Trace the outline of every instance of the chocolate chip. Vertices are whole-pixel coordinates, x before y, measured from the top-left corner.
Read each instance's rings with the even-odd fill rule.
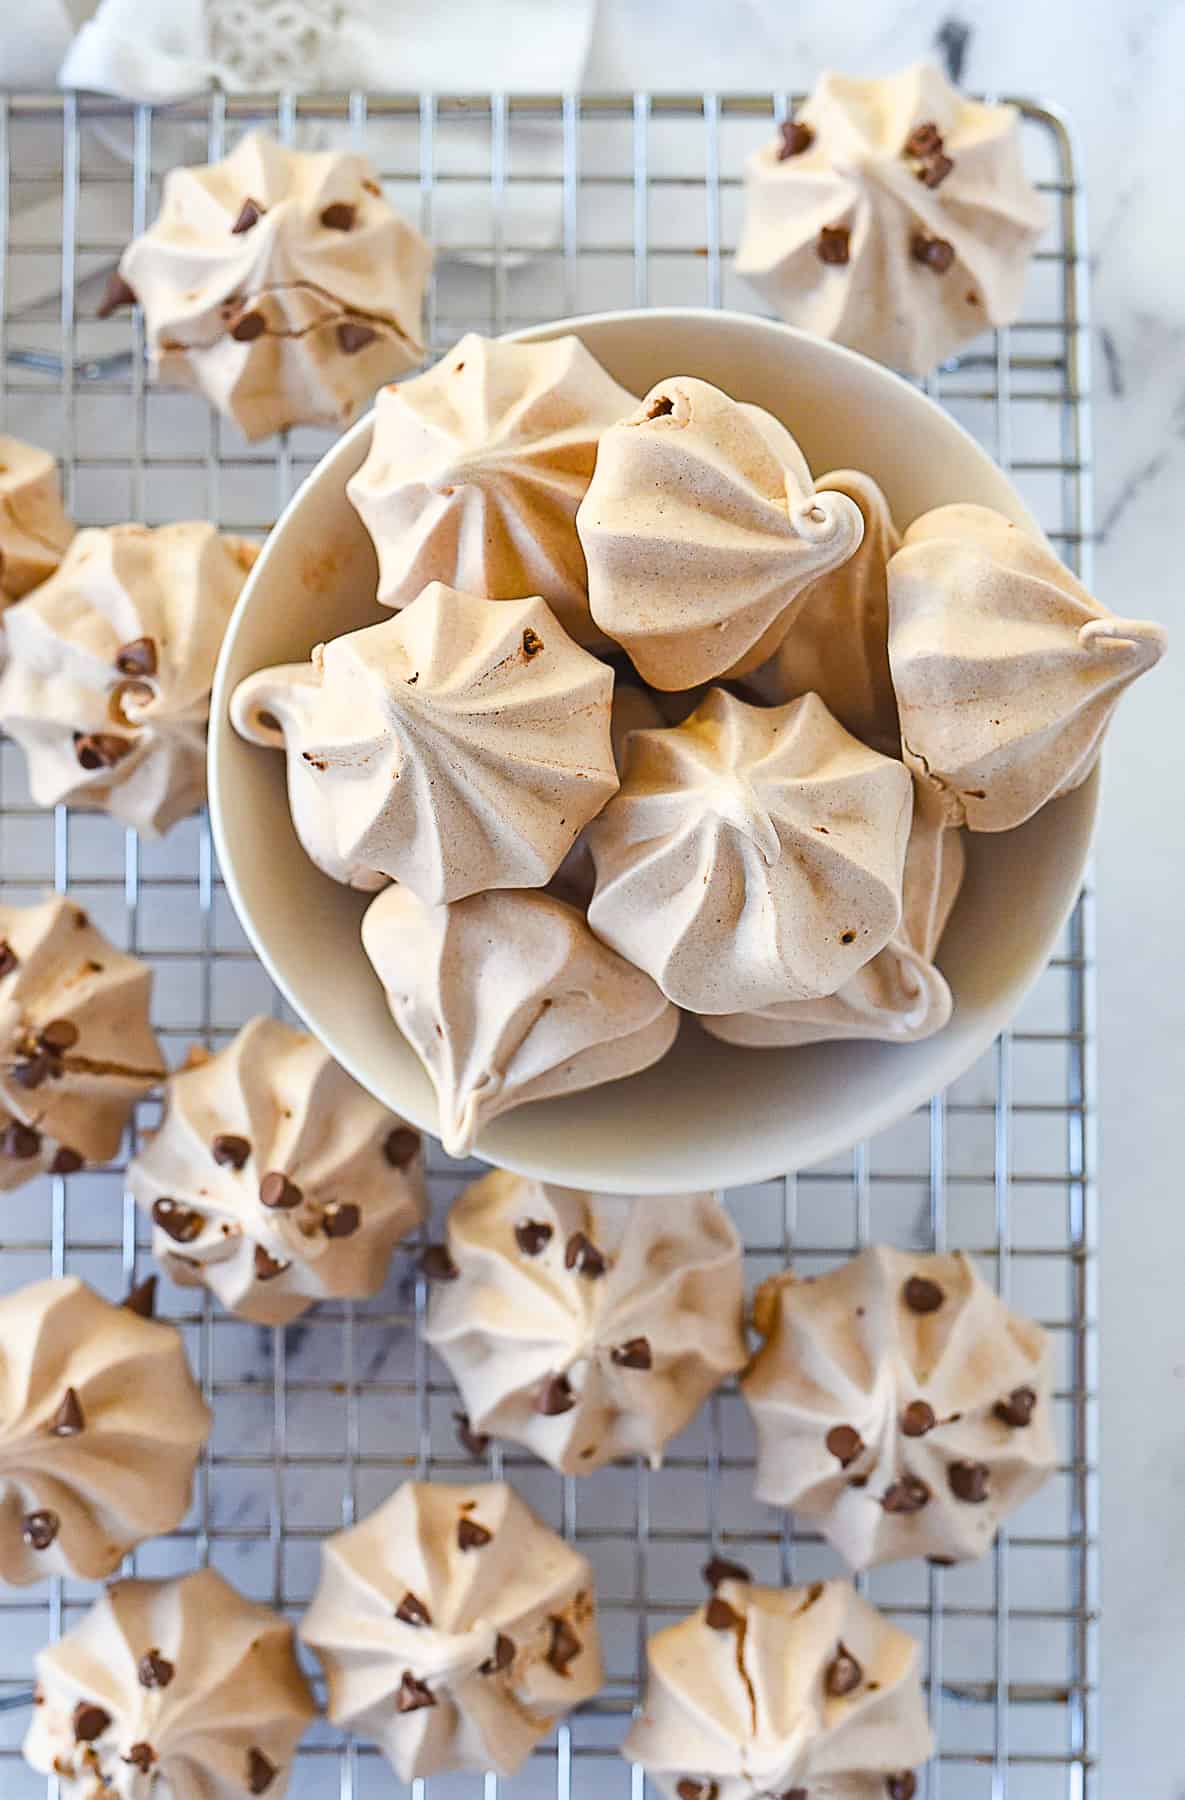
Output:
[[[79,1172],[85,1165],[85,1160],[80,1152],[68,1146],[60,1146],[55,1152],[50,1164],[50,1173],[57,1175],[67,1175]]]
[[[505,1671],[513,1663],[516,1652],[514,1641],[506,1634],[497,1633],[494,1654],[481,1664],[479,1672],[485,1676]]]
[[[214,1137],[211,1148],[213,1159],[220,1166],[229,1166],[239,1172],[249,1159],[251,1152],[250,1142],[244,1137],[235,1134],[221,1133]]]
[[[635,1370],[651,1370],[653,1362],[651,1347],[648,1339],[640,1335],[614,1347],[610,1350],[610,1360],[615,1365]]]
[[[580,1653],[583,1647],[582,1641],[562,1616],[552,1616],[549,1621],[551,1630],[550,1640],[545,1660],[557,1674],[566,1675],[569,1665]]]
[[[943,1290],[938,1283],[926,1277],[914,1275],[905,1282],[902,1292],[902,1297],[907,1308],[917,1314],[927,1314],[935,1312],[942,1306],[945,1296]]]
[[[790,119],[783,122],[780,128],[781,140],[777,153],[777,160],[781,162],[802,154],[813,144],[815,136],[813,129],[808,125],[795,119]]]
[[[841,1641],[835,1656],[827,1666],[824,1675],[824,1688],[827,1695],[833,1698],[845,1697],[855,1691],[861,1684],[864,1678],[862,1666]]]
[[[458,1548],[463,1552],[483,1548],[492,1541],[492,1532],[468,1516],[463,1516],[458,1520],[457,1533]]]
[[[419,1270],[430,1281],[443,1282],[457,1280],[460,1273],[445,1244],[433,1244],[426,1247],[419,1257]]]
[[[263,1176],[259,1186],[259,1198],[262,1205],[269,1210],[293,1210],[302,1204],[304,1197],[302,1190],[281,1171],[270,1171]]]
[[[952,1568],[957,1566],[957,1559],[952,1557],[937,1555],[933,1555],[926,1558],[927,1563],[934,1567],[941,1568]]]
[[[707,1603],[705,1609],[705,1621],[710,1629],[718,1631],[732,1630],[741,1623],[741,1616],[723,1599],[714,1594]]]
[[[707,1778],[702,1779],[683,1777],[676,1785],[677,1800],[717,1800],[719,1789],[716,1782]]]
[[[102,768],[113,768],[133,749],[132,741],[113,733],[93,732],[89,733],[75,733],[73,739],[76,758],[81,767],[89,772]]]
[[[936,123],[932,121],[928,121],[914,127],[906,138],[902,154],[911,159],[926,158],[942,151],[944,146],[944,139]]]
[[[356,216],[356,208],[351,202],[333,202],[320,213],[320,222],[324,228],[347,232],[353,228]]]
[[[127,1765],[136,1767],[142,1774],[148,1774],[157,1759],[156,1754],[151,1745],[143,1741],[132,1744],[127,1754],[120,1758]]]
[[[432,1622],[429,1610],[419,1598],[409,1590],[404,1595],[395,1612],[395,1618],[408,1625],[419,1628],[430,1626]]]
[[[160,1198],[153,1205],[151,1212],[152,1220],[175,1242],[185,1244],[192,1243],[200,1236],[205,1224],[204,1215],[170,1198]]]
[[[115,666],[120,673],[130,677],[151,676],[157,672],[158,664],[157,646],[151,637],[144,636],[124,644],[116,653]]]
[[[262,1795],[271,1786],[278,1772],[277,1768],[260,1748],[253,1746],[247,1750],[247,1765],[246,1780],[248,1792],[254,1795]]]
[[[256,1244],[254,1252],[254,1269],[257,1279],[263,1283],[277,1278],[291,1267],[291,1262],[275,1259],[262,1244]]]
[[[249,197],[244,200],[240,211],[230,229],[232,235],[240,235],[250,231],[264,214],[265,209],[253,199]]]
[[[398,1714],[405,1714],[435,1706],[437,1702],[427,1685],[415,1677],[410,1670],[404,1670],[395,1697],[395,1707]]]
[[[80,1743],[93,1743],[106,1731],[112,1722],[110,1714],[99,1705],[80,1700],[75,1706],[72,1717],[72,1724],[75,1740]]]
[[[829,1453],[838,1459],[842,1467],[846,1468],[864,1452],[865,1445],[858,1431],[848,1424],[841,1424],[830,1428],[824,1443]]]
[[[251,311],[241,315],[230,329],[230,336],[237,342],[253,342],[266,332],[266,322],[262,314],[256,311]]]
[[[384,1141],[383,1154],[388,1163],[397,1168],[407,1167],[419,1153],[421,1145],[421,1138],[418,1132],[408,1126],[401,1126],[391,1131]]]
[[[352,1236],[359,1230],[361,1223],[361,1212],[356,1204],[348,1202],[332,1203],[325,1208],[321,1223],[322,1230],[329,1239],[342,1239]]]
[[[158,1648],[152,1647],[141,1658],[137,1668],[137,1677],[140,1685],[147,1690],[163,1689],[170,1685],[175,1676],[175,1668],[172,1662],[162,1656]]]
[[[567,1378],[563,1373],[550,1376],[541,1384],[534,1401],[534,1410],[544,1416],[557,1416],[573,1409],[577,1401]]]
[[[828,265],[839,266],[846,265],[850,260],[850,229],[845,226],[825,226],[820,230],[816,243],[816,252],[819,260]]]
[[[780,1800],[809,1800],[808,1794],[808,1790],[802,1787],[797,1787],[786,1791],[780,1796]]]
[[[26,1091],[35,1090],[53,1074],[53,1058],[45,1053],[34,1053],[14,1065],[11,1071],[11,1075],[16,1084]]]
[[[522,651],[524,658],[528,661],[532,659],[544,649],[543,641],[533,629],[525,628],[522,635]]]
[[[703,1567],[701,1571],[702,1577],[709,1587],[715,1588],[726,1580],[734,1580],[746,1583],[751,1581],[751,1574],[748,1568],[738,1562],[714,1555]]]
[[[952,171],[954,167],[953,159],[943,154],[937,154],[924,162],[917,170],[917,177],[930,189],[937,189]]]
[[[2,939],[0,943],[0,980],[14,971],[19,965],[19,959],[8,940]]]
[[[912,1402],[905,1408],[901,1418],[901,1427],[905,1436],[912,1438],[922,1437],[934,1428],[937,1422],[936,1415],[928,1403],[920,1399]]]
[[[86,1423],[85,1416],[76,1390],[72,1387],[67,1387],[65,1394],[48,1428],[51,1435],[58,1437],[71,1437],[79,1435],[84,1431]]]
[[[343,354],[352,355],[362,350],[377,338],[378,334],[374,327],[352,320],[344,320],[337,325],[336,337],[339,348]]]
[[[1037,1402],[1036,1392],[1029,1386],[1015,1388],[1006,1399],[997,1403],[993,1410],[994,1417],[1003,1424],[1016,1429],[1023,1429],[1030,1425]]]
[[[42,1509],[26,1514],[22,1522],[22,1534],[24,1542],[31,1548],[38,1551],[43,1551],[51,1546],[56,1539],[60,1528],[60,1520],[56,1513],[48,1509]]]
[[[105,319],[118,309],[136,303],[137,296],[134,291],[117,269],[110,275],[96,311],[96,318]]]
[[[674,408],[674,402],[669,396],[661,395],[653,401],[646,414],[646,418],[650,420],[672,415]]]
[[[564,1265],[567,1270],[574,1270],[590,1279],[597,1279],[605,1274],[607,1265],[603,1255],[583,1232],[577,1232],[569,1239],[565,1249]]]
[[[140,1283],[133,1286],[122,1303],[122,1308],[142,1318],[150,1319],[155,1316],[155,1302],[157,1287],[157,1276],[151,1275]]]
[[[888,1800],[913,1800],[917,1793],[917,1777],[912,1771],[904,1771],[888,1775],[885,1782]]]
[[[458,1410],[453,1415],[458,1441],[468,1454],[476,1458],[482,1458],[488,1449],[489,1441],[488,1435],[473,1431],[467,1414]]]
[[[884,1511],[891,1514],[910,1515],[921,1511],[930,1500],[930,1489],[917,1477],[906,1475],[886,1489],[881,1501]]]
[[[0,1149],[6,1155],[19,1160],[26,1160],[38,1155],[42,1142],[40,1134],[32,1128],[17,1120],[11,1120],[5,1128],[0,1139]]]
[[[38,1041],[40,1047],[55,1054],[61,1054],[76,1046],[80,1035],[79,1028],[71,1020],[59,1018],[51,1021],[39,1032]]]
[[[524,1255],[534,1257],[540,1254],[550,1241],[554,1234],[553,1227],[547,1222],[525,1219],[516,1223],[514,1233],[517,1246]]]
[[[376,182],[370,179],[364,178],[361,183],[362,188],[368,193],[376,197],[381,196],[382,192],[381,186]]]
[[[913,260],[940,274],[947,272],[954,262],[955,256],[954,246],[947,240],[916,231],[910,239],[910,252]]]
[[[961,1460],[949,1465],[947,1473],[950,1489],[956,1498],[968,1504],[980,1504],[989,1500],[988,1483],[990,1472],[986,1465],[978,1462]]]

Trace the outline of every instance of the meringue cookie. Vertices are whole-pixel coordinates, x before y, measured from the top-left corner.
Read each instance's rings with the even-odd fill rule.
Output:
[[[252,1794],[279,1800],[287,1789],[294,1750],[317,1709],[294,1656],[291,1627],[273,1610],[245,1599],[210,1567],[175,1580],[121,1580],[106,1588],[79,1623],[37,1655],[38,1700],[23,1748],[26,1760],[39,1772],[57,1775],[62,1796],[90,1800],[100,1793],[121,1800],[141,1800],[150,1793],[171,1800],[236,1800]]]
[[[1087,779],[1097,761],[1110,715],[1123,689],[1160,659],[1168,644],[1160,625],[1115,617],[1092,597],[1046,545],[989,508],[953,504],[927,513],[910,526],[889,567],[889,652],[907,762],[943,795],[949,822],[978,831],[1008,831]]]
[[[755,1297],[754,1324],[764,1341],[741,1385],[758,1433],[757,1498],[817,1521],[828,1541],[857,1569],[906,1557],[974,1558],[986,1552],[1003,1520],[1042,1484],[1056,1464],[1052,1409],[1052,1351],[1044,1329],[1008,1309],[965,1254],[929,1255],[878,1247],[808,1282],[789,1271],[764,1283]]]
[[[910,1800],[919,1791],[913,1769],[934,1754],[922,1693],[920,1646],[842,1580],[782,1589],[751,1585],[741,1565],[714,1559],[703,1571],[714,1588],[707,1605],[648,1640],[649,1679],[642,1710],[622,1745],[622,1755],[640,1764],[659,1792],[676,1800],[771,1800],[772,1796],[846,1800]]]
[[[450,902],[489,888],[542,886],[552,877],[583,827],[618,787],[610,735],[613,671],[572,641],[541,598],[489,601],[433,582],[395,618],[318,646],[311,663],[261,671],[238,686],[231,715],[240,733],[258,742],[287,744],[294,825],[314,863],[357,886],[374,885],[369,870],[398,879],[428,904]]]
[[[0,432],[0,609],[7,602],[19,598],[52,575],[75,532],[62,506],[56,462],[46,451]]]
[[[113,1573],[125,1554],[147,1538],[174,1531],[188,1510],[194,1468],[213,1421],[190,1370],[179,1331],[151,1318],[152,1282],[135,1289],[123,1306],[113,1306],[74,1277],[35,1282],[0,1299],[0,1579],[21,1585],[55,1574],[96,1580]]]
[[[326,1668],[329,1720],[377,1743],[403,1782],[464,1767],[513,1774],[558,1718],[597,1692],[603,1682],[591,1568],[583,1555],[549,1530],[503,1482],[465,1486],[408,1481],[361,1524],[324,1540],[320,1584],[299,1633]]]
[[[265,1324],[283,1325],[321,1298],[366,1297],[383,1286],[393,1248],[423,1217],[424,1195],[419,1136],[349,1078],[319,1041],[268,1016],[249,1020],[225,1051],[200,1057],[168,1080],[164,1121],[130,1165],[127,1182],[137,1203],[154,1222],[153,1254],[181,1286],[208,1286],[230,1313]]]
[[[457,1383],[471,1429],[520,1442],[564,1474],[587,1473],[620,1456],[643,1456],[657,1469],[665,1443],[681,1431],[713,1390],[748,1359],[744,1329],[742,1247],[725,1210],[707,1193],[634,1199],[581,1192],[497,1171],[465,1190],[449,1212],[446,1257],[429,1266],[443,1277],[435,1282],[424,1337],[442,1357]]]
[[[199,390],[252,439],[304,422],[343,427],[384,382],[414,366],[423,356],[420,316],[433,253],[423,238],[388,206],[369,160],[352,152],[294,152],[257,130],[246,135],[226,160],[201,167],[176,167],[165,176],[162,210],[152,227],[127,247],[101,313],[135,299],[143,308],[153,374],[164,382]]]
[[[745,174],[746,214],[736,269],[789,322],[920,376],[989,326],[1007,325],[1019,315],[1028,260],[1050,211],[1024,175],[1018,112],[1012,106],[981,104],[960,94],[935,65],[922,62],[886,77],[852,78],[826,70],[797,116],[749,159]]]
[[[498,600],[540,593],[572,636],[585,645],[605,643],[589,614],[587,569],[575,525],[576,511],[589,485],[601,433],[634,410],[638,399],[614,381],[575,335],[537,344],[517,344],[469,333],[428,372],[378,393],[369,455],[346,490],[374,542],[379,561],[379,601],[394,608],[406,605],[433,579]]]
[[[256,551],[242,540],[221,537],[210,524],[194,522],[154,528],[128,525],[79,531],[55,574],[4,615],[9,660],[0,678],[0,720],[27,754],[30,789],[38,805],[66,804],[106,812],[152,837],[202,805],[206,791],[206,731],[213,675],[224,631]]]
[[[677,376],[656,386],[633,415],[603,434],[591,483],[576,519],[588,566],[590,606],[597,625],[625,648],[642,677],[660,690],[682,690],[725,673],[740,674],[757,667],[775,652],[810,581],[843,563],[860,543],[863,526],[859,508],[847,495],[816,492],[796,442],[777,421],[735,401],[704,381]]]
[[[41,1173],[70,1174],[89,1162],[105,1162],[116,1154],[134,1103],[165,1075],[164,1060],[148,1019],[153,971],[137,958],[115,950],[79,907],[59,896],[31,906],[0,905],[0,1193]]]
[[[953,1010],[952,991],[932,961],[960,888],[965,870],[965,851],[961,832],[946,825],[941,797],[915,779],[913,814],[904,867],[902,921],[889,943],[834,994],[811,1000],[784,1003],[753,1012],[702,1018],[702,1027],[714,1037],[746,1048],[785,1047],[833,1039],[872,1039],[896,1043],[921,1041],[946,1026]]]
[[[652,976],[670,1000],[701,1014],[745,1011],[833,992],[887,943],[900,922],[902,870],[910,819],[911,784],[905,767],[856,742],[813,694],[780,708],[758,708],[715,688],[682,726],[662,731],[635,732],[629,740],[624,786],[587,833],[598,875],[588,921],[597,935]]]
[[[418,1054],[437,1093],[440,1138],[450,1156],[468,1155],[483,1127],[501,1113],[526,1102],[575,1092],[636,1073],[664,1057],[677,1035],[679,1015],[646,975],[599,942],[576,910],[551,896],[525,890],[481,893],[447,906],[425,906],[409,889],[396,885],[375,897],[362,922],[363,947],[383,985],[395,1021]]]
[[[819,487],[848,495],[859,507],[865,524],[859,548],[841,567],[809,585],[796,608],[791,627],[773,659],[747,681],[765,702],[780,704],[810,692],[817,693],[840,724],[861,741],[889,756],[900,756],[900,729],[887,652],[888,612],[886,564],[902,543],[882,491],[871,477],[855,470],[837,470],[821,477]]]

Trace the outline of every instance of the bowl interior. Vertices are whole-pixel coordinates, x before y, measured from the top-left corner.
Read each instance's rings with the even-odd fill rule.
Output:
[[[1011,834],[968,834],[968,875],[938,957],[955,997],[955,1015],[945,1031],[921,1044],[834,1043],[786,1050],[744,1050],[718,1043],[687,1018],[671,1055],[641,1075],[561,1100],[539,1102],[502,1116],[483,1133],[477,1153],[494,1163],[573,1186],[641,1194],[740,1185],[821,1161],[904,1115],[969,1068],[1013,1014],[1050,954],[1081,884],[1097,804],[1098,776]],[[304,658],[317,642],[389,616],[374,600],[377,571],[371,543],[346,496],[345,483],[366,456],[372,425],[367,417],[349,431],[309,476],[278,522],[246,585],[226,636],[215,682],[210,729],[210,805],[221,868],[235,908],[266,967],[291,1004],[348,1070],[394,1110],[432,1133],[438,1120],[431,1084],[388,1013],[381,990],[360,947],[359,924],[368,901],[322,876],[305,857],[290,825],[282,755],[245,744],[228,724],[228,700],[237,682],[264,665]],[[902,528],[927,509],[960,499],[990,505],[1031,530],[1037,527],[1005,476],[971,438],[921,392],[853,352],[765,320],[701,311],[641,311],[559,322],[516,335],[534,341],[575,329],[617,380],[640,394],[666,376],[691,373],[774,412],[795,433],[814,472],[857,466],[879,481]]]

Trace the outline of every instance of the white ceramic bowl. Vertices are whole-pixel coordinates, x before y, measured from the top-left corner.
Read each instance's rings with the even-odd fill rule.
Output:
[[[942,1033],[920,1044],[836,1043],[782,1050],[743,1050],[718,1043],[686,1020],[673,1053],[650,1071],[570,1097],[534,1103],[500,1117],[483,1133],[477,1153],[495,1163],[572,1186],[642,1194],[743,1184],[818,1162],[902,1117],[969,1068],[1009,1020],[1047,960],[1081,884],[1097,805],[1098,776],[1008,835],[968,834],[968,874],[938,958],[956,997],[953,1021]],[[290,825],[283,754],[247,745],[228,722],[228,700],[238,681],[261,667],[306,657],[314,643],[389,616],[375,601],[376,564],[369,539],[346,496],[346,482],[366,456],[372,429],[369,416],[348,431],[305,481],[280,518],[248,580],[226,635],[214,685],[210,734],[210,806],[221,869],[239,917],[266,967],[299,1014],[354,1076],[398,1113],[430,1132],[437,1128],[435,1096],[418,1060],[395,1026],[360,944],[359,924],[367,900],[321,875],[305,857]],[[535,341],[575,330],[616,379],[640,395],[667,375],[693,374],[775,412],[796,435],[814,472],[856,465],[879,481],[902,528],[930,507],[961,500],[990,505],[1031,530],[1036,525],[1003,473],[964,431],[922,393],[859,354],[768,321],[702,310],[646,310],[568,320],[516,334]]]

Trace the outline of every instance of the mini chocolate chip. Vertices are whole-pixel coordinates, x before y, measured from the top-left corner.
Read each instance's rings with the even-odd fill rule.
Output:
[[[714,1594],[707,1603],[705,1609],[705,1622],[710,1629],[717,1631],[733,1630],[741,1621],[741,1617],[725,1600]]]
[[[885,1784],[888,1800],[913,1800],[917,1793],[917,1778],[913,1772],[908,1770],[886,1776]]]
[[[553,1226],[543,1221],[525,1219],[516,1223],[514,1230],[516,1243],[522,1254],[532,1257],[539,1255],[550,1241],[554,1234]]]
[[[111,733],[97,732],[85,733],[75,733],[73,740],[76,758],[81,767],[89,772],[102,768],[113,768],[134,748],[130,739]]]
[[[407,1167],[419,1153],[421,1145],[421,1138],[418,1132],[408,1126],[401,1126],[391,1131],[384,1140],[383,1153],[388,1163],[397,1168]]]
[[[0,1139],[0,1147],[4,1154],[19,1160],[26,1160],[37,1155],[41,1147],[41,1136],[37,1131],[17,1120],[11,1120],[5,1128]]]
[[[137,297],[134,291],[117,269],[109,277],[96,311],[96,318],[105,319],[118,309],[136,302]]]
[[[38,1034],[38,1042],[41,1047],[56,1054],[63,1053],[76,1045],[80,1035],[78,1026],[68,1019],[61,1018],[50,1021]]]
[[[143,636],[125,644],[116,651],[115,666],[120,673],[130,677],[151,676],[157,672],[158,657],[156,643],[151,637]]]
[[[147,1690],[163,1689],[170,1685],[175,1676],[175,1668],[172,1662],[162,1656],[158,1648],[152,1646],[141,1658],[137,1668],[137,1677],[140,1685]]]
[[[424,1249],[419,1258],[419,1270],[428,1280],[439,1282],[458,1280],[460,1273],[445,1244],[431,1244]]]
[[[943,154],[937,154],[923,162],[917,172],[918,179],[931,189],[937,189],[952,171],[954,167],[953,159]]]
[[[437,1704],[435,1697],[425,1683],[417,1679],[410,1670],[404,1670],[395,1698],[396,1712],[402,1715],[426,1708],[433,1707]]]
[[[669,396],[661,395],[653,401],[646,414],[646,418],[650,420],[672,415],[674,408],[674,402]]]
[[[259,1186],[259,1198],[262,1205],[270,1210],[293,1210],[302,1204],[304,1197],[302,1190],[281,1171],[270,1171],[263,1176]]]
[[[825,226],[820,229],[816,243],[816,252],[819,260],[828,265],[839,266],[846,265],[850,260],[850,229],[845,226]]]
[[[155,1202],[151,1210],[152,1219],[173,1241],[184,1244],[192,1243],[200,1236],[205,1224],[205,1218],[200,1212],[185,1206],[173,1199],[162,1197]]]
[[[155,1302],[157,1287],[157,1276],[151,1275],[132,1287],[122,1303],[122,1308],[142,1318],[150,1319],[155,1316]]]
[[[802,1610],[806,1610],[818,1602],[822,1597],[825,1591],[825,1583],[817,1581],[810,1584]]]
[[[828,1696],[834,1698],[844,1697],[855,1691],[865,1678],[862,1666],[841,1641],[838,1646],[836,1655],[828,1665],[824,1674],[824,1689]]]
[[[611,1362],[615,1365],[635,1370],[651,1370],[653,1362],[651,1347],[648,1339],[640,1335],[614,1347],[610,1351]]]
[[[143,1741],[132,1744],[127,1754],[120,1758],[127,1765],[136,1767],[142,1774],[148,1774],[156,1760],[156,1754],[151,1745]]]
[[[857,1489],[863,1489],[868,1485],[869,1477],[867,1474],[859,1474],[848,1478],[847,1484],[850,1488]]]
[[[839,1460],[841,1467],[846,1468],[864,1452],[865,1445],[858,1431],[848,1424],[841,1424],[831,1428],[828,1432],[825,1441],[827,1451]]]
[[[291,1268],[291,1262],[275,1259],[262,1244],[256,1244],[254,1252],[254,1271],[259,1281],[264,1282],[275,1279]]]
[[[576,1232],[567,1242],[564,1260],[565,1268],[576,1271],[590,1279],[597,1279],[605,1274],[607,1265],[603,1255],[583,1232]]]
[[[458,1410],[453,1416],[458,1441],[468,1454],[476,1458],[482,1458],[488,1449],[489,1435],[473,1431],[467,1414]]]
[[[50,1164],[50,1173],[57,1175],[67,1175],[79,1172],[85,1165],[85,1161],[81,1153],[69,1146],[60,1146],[55,1152]]]
[[[921,1511],[930,1500],[930,1491],[926,1484],[916,1477],[907,1474],[887,1489],[880,1500],[884,1511],[891,1514],[910,1515]]]
[[[37,1053],[14,1065],[11,1070],[11,1075],[16,1084],[26,1091],[33,1091],[44,1083],[53,1074],[53,1059],[46,1053]]]
[[[937,1311],[942,1305],[945,1297],[944,1292],[938,1283],[926,1277],[914,1275],[905,1282],[902,1292],[904,1302],[908,1309],[917,1314],[928,1314]]]
[[[903,155],[914,159],[928,157],[943,150],[944,139],[935,121],[926,121],[914,127],[906,138],[903,148]]]
[[[112,1722],[110,1714],[99,1705],[80,1700],[75,1706],[72,1717],[72,1726],[75,1739],[80,1743],[93,1743],[106,1731]]]
[[[230,1166],[238,1172],[244,1167],[251,1154],[251,1146],[249,1140],[236,1134],[220,1133],[214,1137],[211,1148],[214,1161],[220,1166]]]
[[[76,1390],[71,1386],[66,1389],[65,1394],[49,1426],[49,1434],[59,1437],[73,1437],[83,1432],[86,1422],[84,1413]]]
[[[1016,1429],[1023,1429],[1030,1425],[1037,1402],[1036,1392],[1030,1387],[1022,1386],[1013,1390],[1007,1398],[997,1403],[993,1409],[994,1417],[1003,1424]]]
[[[0,938],[0,979],[4,978],[15,970],[19,965],[19,959],[8,940]]]
[[[809,125],[794,119],[790,119],[783,122],[780,128],[782,140],[777,153],[777,160],[781,162],[802,154],[809,149],[814,141],[815,133]]]
[[[714,1555],[703,1567],[701,1571],[702,1577],[709,1587],[715,1588],[726,1580],[734,1580],[748,1583],[751,1579],[751,1574],[748,1568],[738,1562]]]
[[[550,1640],[545,1659],[555,1672],[561,1675],[567,1675],[568,1666],[580,1653],[583,1647],[582,1641],[563,1617],[557,1615],[550,1618]]]
[[[31,1548],[38,1551],[43,1551],[51,1546],[57,1537],[60,1527],[60,1521],[58,1515],[50,1509],[41,1509],[27,1514],[22,1521],[22,1534],[24,1542]]]
[[[356,216],[356,207],[351,203],[339,201],[330,204],[320,213],[320,222],[324,228],[345,232],[352,230]]]
[[[419,1598],[409,1590],[404,1595],[395,1612],[395,1617],[403,1623],[417,1628],[430,1626],[432,1622],[429,1610]]]
[[[841,935],[840,941],[845,945],[849,945],[855,941],[857,934],[855,930],[849,929],[844,931]]]
[[[483,1548],[491,1542],[493,1534],[478,1522],[464,1515],[458,1520],[457,1533],[458,1548],[463,1552]]]
[[[561,1373],[547,1377],[538,1390],[534,1402],[534,1410],[544,1416],[557,1416],[574,1408],[576,1400],[566,1375]]]
[[[376,197],[382,196],[382,187],[372,179],[364,178],[361,183],[362,188],[368,193]]]
[[[237,342],[251,342],[256,340],[266,332],[266,322],[262,314],[256,311],[251,311],[241,315],[230,329],[230,336]]]
[[[968,1504],[980,1504],[989,1500],[988,1483],[990,1471],[984,1463],[962,1460],[950,1464],[947,1472],[950,1489],[956,1498]]]
[[[497,1633],[494,1654],[481,1664],[479,1672],[485,1676],[505,1671],[513,1663],[516,1652],[514,1641],[506,1634]]]
[[[344,320],[337,325],[336,337],[339,348],[343,354],[352,355],[362,350],[377,338],[378,334],[373,327],[354,320]]]
[[[934,1428],[937,1422],[936,1416],[929,1403],[919,1399],[908,1404],[901,1417],[901,1427],[905,1436],[912,1438],[922,1437]]]
[[[246,1779],[248,1792],[254,1795],[262,1795],[272,1785],[278,1772],[277,1768],[260,1748],[253,1746],[247,1750],[247,1766]]]
[[[544,642],[532,628],[525,628],[522,635],[522,653],[527,660],[531,660],[544,649]]]
[[[941,1568],[952,1568],[957,1566],[957,1559],[951,1557],[939,1555],[931,1555],[926,1558],[927,1563],[934,1567]]]
[[[940,274],[947,272],[955,260],[954,246],[947,240],[916,231],[910,239],[910,252],[913,260]]]
[[[253,199],[249,197],[244,200],[240,211],[230,229],[232,235],[240,235],[250,231],[264,214],[265,209]]]
[[[676,1785],[677,1800],[717,1800],[719,1789],[716,1782],[707,1778],[702,1779],[684,1777]]]
[[[325,1208],[321,1223],[324,1234],[331,1239],[342,1239],[352,1236],[359,1230],[361,1223],[361,1212],[356,1204],[349,1202],[332,1203]]]
[[[792,1789],[787,1790],[780,1796],[780,1800],[809,1800],[808,1789],[801,1787],[796,1787]]]

